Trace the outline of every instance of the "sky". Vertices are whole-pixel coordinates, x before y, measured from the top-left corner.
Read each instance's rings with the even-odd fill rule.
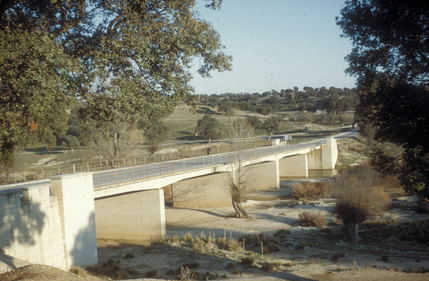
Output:
[[[218,72],[211,72],[212,78],[202,78],[196,71],[200,62],[199,58],[194,60],[194,66],[191,70],[193,78],[190,84],[194,87],[196,94],[251,93],[292,88],[296,86],[301,90],[305,86],[314,87],[326,87],[351,88],[355,87],[356,79],[345,74],[344,70],[349,66],[343,58],[352,51],[351,39],[339,37],[342,33],[340,27],[336,25],[335,17],[340,15],[340,10],[345,6],[345,0],[224,0],[220,12],[204,8],[204,1],[195,9],[200,13],[200,17],[211,23],[220,34],[222,43],[225,47],[224,52],[233,57],[232,66],[232,71]]]

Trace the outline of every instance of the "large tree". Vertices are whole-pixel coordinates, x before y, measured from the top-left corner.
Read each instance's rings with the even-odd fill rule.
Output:
[[[354,47],[351,53],[345,58],[349,63],[348,73],[358,78],[359,102],[356,109],[356,117],[365,127],[372,127],[373,137],[377,143],[376,148],[372,154],[371,163],[376,169],[385,173],[393,173],[399,175],[402,184],[407,191],[418,195],[422,198],[429,198],[429,145],[427,138],[429,131],[429,117],[427,110],[429,103],[429,3],[425,1],[349,0],[341,12],[342,16],[336,20],[341,27],[345,36],[353,41]],[[388,143],[393,143],[402,149],[397,153],[390,153],[384,149]]]
[[[0,3],[0,162],[5,166],[13,166],[13,152],[18,145],[41,142],[54,143],[53,133],[62,129],[67,121],[67,111],[73,98],[86,105],[81,112],[82,120],[99,121],[110,121],[118,116],[118,112],[131,116],[137,115],[147,120],[156,112],[166,114],[172,112],[176,99],[188,100],[194,90],[188,83],[192,77],[188,70],[193,57],[202,57],[202,62],[198,72],[205,78],[213,70],[223,71],[231,68],[231,58],[223,53],[219,35],[210,24],[199,18],[194,9],[197,0],[115,1],[111,0],[7,0]],[[215,9],[221,0],[206,1],[208,7]]]
[[[209,143],[210,143],[212,138],[217,137],[219,134],[218,128],[219,124],[218,120],[210,115],[205,115],[203,118],[198,120],[197,125],[195,129],[196,133],[200,133],[206,138],[207,138]]]

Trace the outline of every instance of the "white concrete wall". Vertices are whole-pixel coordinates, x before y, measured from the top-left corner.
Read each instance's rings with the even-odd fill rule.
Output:
[[[94,208],[94,200],[92,178],[92,173],[79,173],[70,175],[56,176],[51,178],[51,194],[58,197],[59,212],[62,224],[62,229],[67,260],[67,267],[68,269],[74,266],[79,266],[83,267],[98,264],[97,247]]]
[[[337,161],[338,154],[337,141],[333,138],[327,138],[327,144],[321,146],[321,149],[311,151],[307,154],[308,158],[308,169],[334,169]]]
[[[0,192],[0,248],[5,254],[31,263],[48,265],[62,269],[67,270],[67,263],[66,259],[57,198],[49,195],[49,184],[44,184],[33,187],[21,187],[23,191],[23,200],[21,203],[20,189],[6,190]]]
[[[298,155],[286,157],[279,160],[279,169],[280,177],[308,177],[308,169],[307,154],[301,154],[303,155]]]
[[[172,184],[173,207],[228,207],[232,206],[231,198],[229,190],[229,185],[232,180],[231,172],[228,171],[220,173],[216,173],[184,180]],[[247,190],[252,190],[274,188],[279,188],[279,181],[278,172],[276,168],[276,162],[267,162],[263,163],[245,166],[240,169],[241,181]]]
[[[180,181],[172,184],[172,201],[174,207],[227,207],[232,206],[228,183],[231,179],[230,172],[222,172]]]
[[[149,190],[101,198],[95,199],[95,211],[97,234],[97,238],[102,239],[116,239],[133,241],[134,242],[151,240],[164,238],[166,233],[165,218],[164,195],[162,188],[161,189]]]

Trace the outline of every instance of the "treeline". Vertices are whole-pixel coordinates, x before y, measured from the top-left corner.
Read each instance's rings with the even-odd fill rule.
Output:
[[[273,90],[260,93],[235,93],[213,94],[205,96],[201,96],[200,100],[202,104],[212,107],[227,117],[235,115],[235,110],[250,111],[266,116],[272,113],[288,110],[298,110],[301,112],[315,112],[318,110],[326,110],[327,114],[332,114],[336,115],[340,112],[348,111],[352,109],[357,105],[359,100],[356,89],[330,87],[328,90],[326,87],[317,88],[305,87],[301,91],[297,86],[292,89]]]

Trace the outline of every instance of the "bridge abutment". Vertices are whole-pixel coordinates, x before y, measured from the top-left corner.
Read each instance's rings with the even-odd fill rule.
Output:
[[[58,197],[59,212],[64,240],[67,264],[67,270],[74,266],[79,266],[84,267],[98,264],[97,246],[94,209],[94,201],[92,177],[92,173],[79,173],[69,175],[55,176],[51,178],[51,195]]]
[[[110,196],[95,199],[95,211],[97,234],[97,238],[102,239],[114,239],[134,241],[149,241],[164,238],[166,233],[165,216],[164,190],[160,189],[148,190]]]

